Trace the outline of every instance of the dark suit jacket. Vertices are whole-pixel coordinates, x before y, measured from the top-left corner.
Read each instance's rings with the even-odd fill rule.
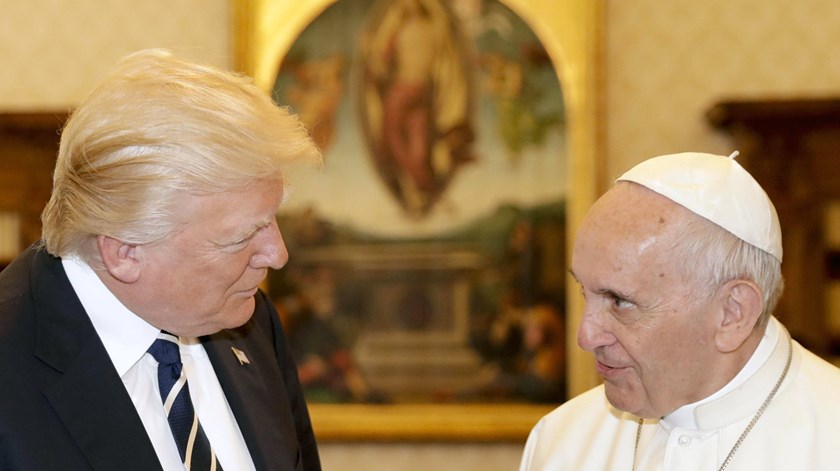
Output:
[[[136,410],[91,322],[70,284],[59,259],[31,247],[0,274],[0,470],[42,471],[57,470],[143,471],[160,470],[161,466]],[[317,448],[293,360],[275,310],[263,293],[257,293],[254,317],[243,327],[201,338],[258,470],[320,470]],[[241,365],[230,348],[235,347],[246,353],[251,364]]]

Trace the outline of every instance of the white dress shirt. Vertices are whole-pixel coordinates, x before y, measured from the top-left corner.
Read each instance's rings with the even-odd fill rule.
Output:
[[[71,258],[61,261],[74,290],[78,296],[136,408],[157,455],[165,470],[182,470],[184,467],[170,429],[160,396],[157,375],[157,362],[147,351],[156,338],[160,330],[139,317],[122,304],[108,289],[92,269],[83,261]],[[244,439],[205,351],[197,338],[179,337],[181,359],[189,386],[191,399],[202,426],[222,467],[229,470],[256,470]]]

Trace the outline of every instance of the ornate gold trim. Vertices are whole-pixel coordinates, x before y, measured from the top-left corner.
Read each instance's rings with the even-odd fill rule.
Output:
[[[310,404],[309,408],[317,438],[322,441],[524,441],[529,432],[542,416],[549,412],[554,406],[539,406],[519,404],[472,404],[460,405],[450,404],[366,405]]]

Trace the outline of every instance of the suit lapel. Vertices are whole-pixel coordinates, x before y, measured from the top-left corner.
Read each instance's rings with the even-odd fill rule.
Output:
[[[298,452],[297,439],[287,400],[283,393],[285,389],[282,384],[272,384],[270,388],[266,383],[277,382],[278,374],[271,375],[277,369],[275,356],[256,340],[256,326],[252,321],[238,330],[221,332],[203,340],[204,346],[253,459],[257,469],[285,470],[294,471]],[[236,348],[247,356],[250,364],[243,364],[231,348]],[[278,392],[270,396],[269,390]],[[284,406],[288,412],[283,412]]]
[[[148,470],[161,469],[157,456],[134,406],[105,349],[68,280],[59,261],[45,253],[38,252],[33,272],[33,296],[36,301],[37,335],[36,356],[60,374],[56,381],[44,390],[44,394],[93,468],[97,470]]]
[[[45,395],[94,469],[99,470],[152,470],[161,468],[153,447],[126,391],[98,338],[94,336],[89,344],[79,352],[75,360],[58,381],[45,391]]]

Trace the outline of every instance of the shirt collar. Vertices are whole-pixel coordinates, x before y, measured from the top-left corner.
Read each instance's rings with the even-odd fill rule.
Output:
[[[691,404],[685,405],[663,418],[663,423],[670,428],[679,428],[691,430],[699,429],[695,416],[695,412],[698,407],[711,402],[725,395],[745,383],[769,358],[778,340],[779,334],[779,328],[771,318],[757,348],[748,361],[736,376],[724,387],[706,398]]]
[[[127,308],[105,285],[92,268],[82,260],[72,257],[62,259],[62,265],[73,288],[81,302],[119,375],[122,377],[137,361],[141,359],[160,331]]]

